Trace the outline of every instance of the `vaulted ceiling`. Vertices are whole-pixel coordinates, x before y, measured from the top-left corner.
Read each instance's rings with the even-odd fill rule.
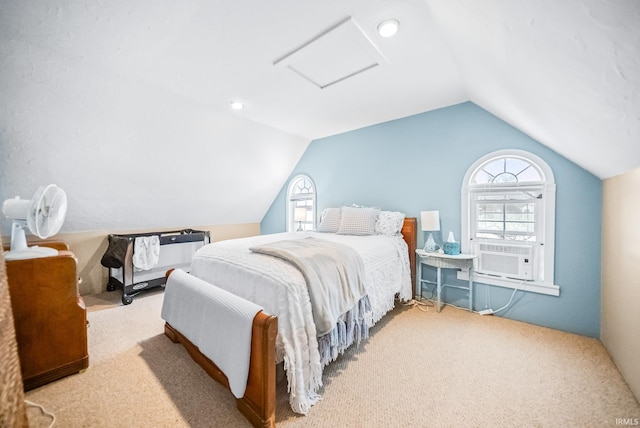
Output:
[[[237,212],[215,222],[258,221],[310,140],[463,102],[473,102],[603,179],[640,166],[640,2],[633,0],[351,0],[347,1],[255,0],[62,1],[4,0],[0,5],[0,97],[6,104],[0,107],[1,143],[9,157],[20,160],[34,139],[64,146],[74,140],[78,154],[99,155],[112,162],[110,148],[138,156],[155,152],[171,153],[162,140],[186,138],[180,151],[216,157],[222,152],[254,152],[258,155],[239,171],[220,161],[216,178],[238,186],[215,198],[235,207],[243,202],[232,198],[257,177],[274,190],[255,200],[256,212],[243,219]],[[27,192],[9,172],[2,172],[1,197]],[[395,37],[382,38],[375,29],[386,18],[394,18],[401,24]],[[182,129],[194,128],[193,134],[167,136],[166,124],[178,117]],[[76,116],[71,131],[58,125],[70,111]],[[229,102],[240,101],[246,106],[240,111],[231,111]],[[90,149],[84,144],[89,139],[102,148]],[[144,149],[128,145],[150,140]],[[97,162],[92,171],[107,173]],[[42,169],[43,160],[34,160],[35,166]],[[264,159],[271,160],[266,175]]]

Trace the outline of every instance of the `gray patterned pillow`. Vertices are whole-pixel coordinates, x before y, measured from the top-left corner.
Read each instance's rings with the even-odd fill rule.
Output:
[[[380,210],[376,208],[366,208],[342,207],[340,226],[337,233],[345,235],[356,235],[360,236],[365,235],[371,235],[375,234],[375,227],[377,218]]]
[[[398,235],[401,233],[405,218],[405,214],[400,212],[381,211],[378,217],[375,227],[375,232],[378,234],[382,234],[392,236]]]
[[[327,208],[322,212],[320,223],[317,228],[318,232],[332,233],[336,233],[340,227],[341,217],[341,208]]]

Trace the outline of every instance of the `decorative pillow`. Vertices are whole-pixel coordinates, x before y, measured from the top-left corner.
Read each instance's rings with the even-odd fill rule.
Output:
[[[370,235],[375,234],[375,224],[380,210],[376,208],[358,208],[344,206],[346,207],[342,207],[340,227],[337,233],[345,235]]]
[[[393,236],[401,234],[402,229],[404,222],[405,214],[400,212],[381,211],[378,217],[375,227],[375,231],[377,234],[381,234]]]
[[[340,226],[341,218],[341,208],[327,208],[322,212],[320,223],[317,228],[317,232],[337,233]]]

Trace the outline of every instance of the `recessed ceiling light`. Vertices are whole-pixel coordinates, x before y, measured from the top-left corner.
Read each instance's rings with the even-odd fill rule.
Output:
[[[244,108],[244,104],[241,102],[237,101],[233,101],[229,103],[231,108],[235,110],[241,110]]]
[[[396,34],[398,30],[399,26],[399,22],[395,19],[388,19],[379,23],[377,29],[381,37],[390,37]]]

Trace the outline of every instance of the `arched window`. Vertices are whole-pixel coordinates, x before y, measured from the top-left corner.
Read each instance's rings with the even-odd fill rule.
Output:
[[[313,230],[316,223],[316,199],[315,186],[311,178],[305,175],[298,175],[290,181],[287,194],[287,231]]]
[[[552,171],[542,159],[528,152],[517,150],[503,150],[488,154],[477,161],[470,167],[465,176],[461,193],[462,211],[462,252],[478,255],[474,277],[477,282],[512,287],[558,296],[559,288],[553,284],[554,273],[555,183]]]

